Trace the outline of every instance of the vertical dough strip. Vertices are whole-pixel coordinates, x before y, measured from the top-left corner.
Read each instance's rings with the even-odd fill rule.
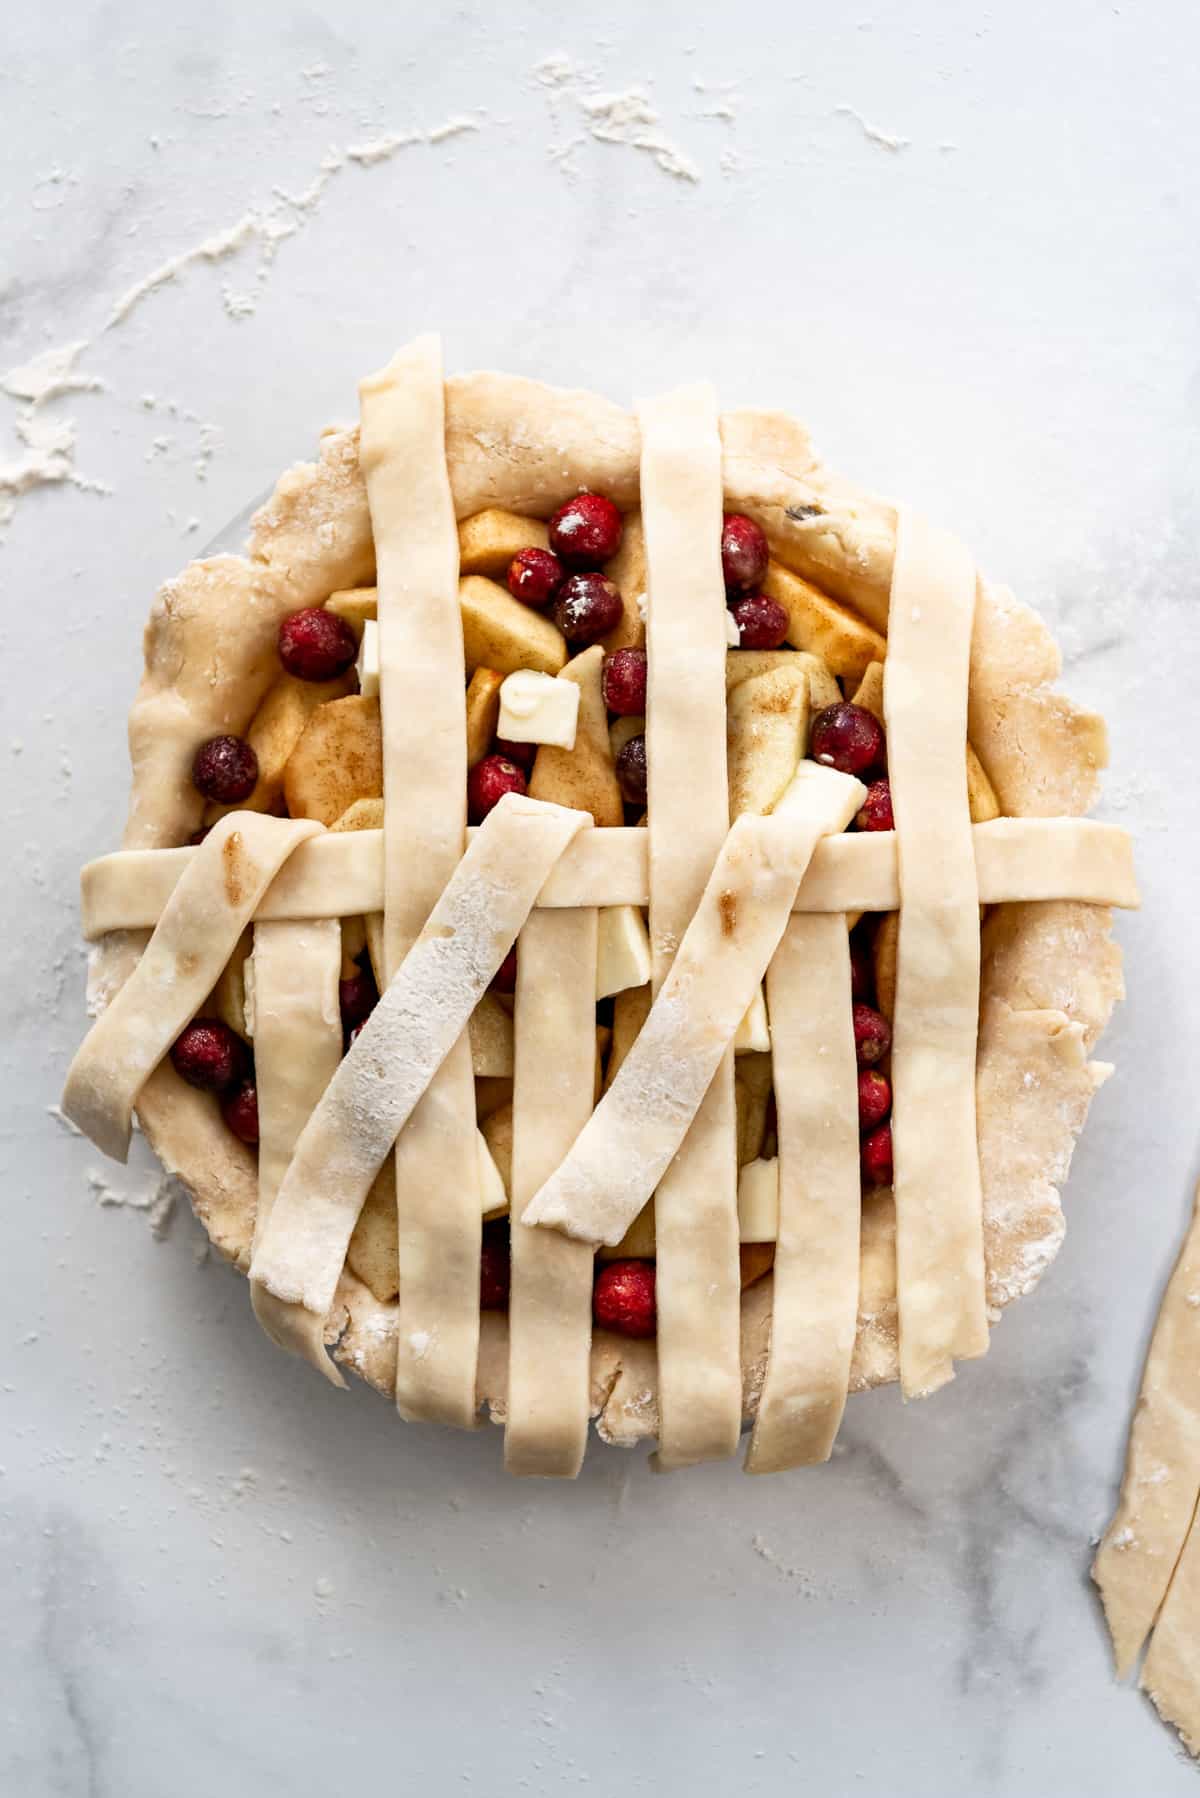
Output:
[[[385,965],[390,980],[464,853],[466,821],[466,736],[462,633],[458,597],[458,538],[445,455],[445,408],[440,342],[425,336],[398,353],[382,372],[360,383],[362,463],[376,547],[384,785]],[[465,1031],[433,1081],[395,1148],[400,1280],[396,1402],[402,1416],[467,1426],[474,1422],[479,1329],[480,1200],[471,1055]]]
[[[520,1222],[524,1206],[566,1154],[592,1111],[595,1074],[595,975],[598,915],[594,909],[534,910],[520,937],[515,1019],[508,1410],[505,1444],[505,1464],[511,1474],[574,1477],[583,1463],[588,1427],[593,1268],[592,1246]]]
[[[975,1105],[980,966],[979,897],[965,777],[969,664],[976,586],[974,563],[957,540],[901,510],[891,591],[884,697],[889,767],[898,849],[900,913],[892,1063],[894,1172],[901,1382],[905,1397],[924,1396],[952,1378],[954,1359],[982,1355],[987,1349],[981,1191]]]
[[[725,739],[726,606],[720,554],[723,507],[721,446],[714,392],[699,385],[641,404],[641,497],[648,575],[647,633],[648,681],[646,732],[649,794],[650,920],[654,992],[661,986],[721,848],[729,823]],[[657,1464],[664,1469],[734,1454],[741,1426],[740,1323],[734,1057],[727,1052],[673,1165],[660,1185],[655,1199],[661,1428]]]

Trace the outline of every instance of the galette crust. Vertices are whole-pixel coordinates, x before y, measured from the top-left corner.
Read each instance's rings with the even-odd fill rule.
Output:
[[[194,564],[159,592],[146,634],[146,673],[130,718],[133,783],[126,848],[158,848],[183,842],[200,821],[201,802],[187,779],[185,750],[205,735],[245,730],[270,677],[269,652],[281,615],[340,589],[372,582],[375,559],[355,429],[325,434],[318,460],[289,469],[255,519],[247,553]],[[979,1042],[977,1091],[989,1305],[995,1310],[1030,1288],[1056,1249],[1063,1227],[1056,1192],[1089,1096],[1104,1074],[1085,1059],[1123,989],[1107,909],[1068,902],[999,907],[987,920],[983,948],[984,1028]],[[639,432],[635,418],[605,400],[503,375],[476,374],[446,381],[446,460],[457,518],[494,506],[541,518],[584,485],[609,493],[623,509],[638,504]],[[1093,800],[1106,749],[1103,722],[1053,690],[1060,658],[1045,625],[1007,592],[984,584],[978,598],[971,656],[969,735],[1006,813],[1019,817],[1082,813]],[[873,627],[885,630],[895,547],[895,509],[825,469],[804,428],[780,413],[740,411],[721,418],[724,503],[760,520],[777,562],[852,605]],[[157,1068],[138,1098],[138,1118],[165,1166],[182,1180],[215,1247],[244,1271],[248,1267],[255,1202],[254,1157],[222,1128],[211,1100],[185,1086],[166,1062]],[[858,1326],[850,1378],[852,1390],[896,1379],[895,1223],[889,1194],[868,1196],[863,1215]],[[603,1438],[626,1445],[657,1433],[655,1347],[598,1334],[591,1355],[591,1409]],[[395,1311],[344,1271],[324,1333],[336,1359],[391,1396],[395,1374]],[[742,1297],[743,1412],[753,1416],[765,1371],[773,1285],[767,1276]],[[494,1418],[505,1417],[506,1323],[490,1312],[481,1323],[478,1398]],[[1030,1073],[1036,1082],[1029,1104],[1045,1112],[1018,1168],[999,1101]],[[122,942],[98,946],[98,985],[120,985],[120,963],[145,937],[125,931]],[[1015,1180],[1026,1180],[1026,1202],[1013,1206]]]

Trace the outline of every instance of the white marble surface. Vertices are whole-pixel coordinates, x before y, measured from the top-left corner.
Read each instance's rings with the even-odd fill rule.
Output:
[[[274,1791],[725,1792],[918,1795],[1183,1793],[1193,1775],[1142,1699],[1115,1689],[1085,1568],[1111,1504],[1140,1351],[1187,1204],[1195,1157],[1197,788],[1194,775],[1196,442],[1196,13],[1182,0],[1150,7],[865,0],[858,10],[798,3],[460,5],[71,3],[6,9],[0,79],[5,244],[0,260],[0,369],[80,339],[79,370],[104,384],[40,407],[35,427],[75,422],[75,471],[112,491],[34,490],[18,503],[0,557],[7,855],[1,1154],[6,1224],[0,1403],[0,1790],[17,1798],[253,1798]],[[810,1475],[750,1482],[732,1467],[655,1480],[642,1457],[597,1451],[573,1489],[504,1480],[498,1438],[407,1433],[368,1392],[334,1393],[267,1347],[233,1274],[207,1260],[186,1214],[157,1239],[147,1213],[101,1206],[88,1178],[100,1159],[47,1115],[80,1029],[75,870],[116,841],[125,794],[123,722],[150,592],[354,404],[354,381],[410,333],[436,324],[455,367],[494,364],[630,395],[710,371],[730,403],[777,401],[806,415],[837,462],[943,518],[1056,624],[1074,692],[1108,711],[1114,741],[1108,812],[1138,830],[1146,909],[1120,925],[1132,993],[1105,1046],[1120,1070],[1098,1101],[1068,1189],[1069,1240],[1040,1292],[1005,1320],[990,1354],[929,1405],[903,1410],[894,1390],[854,1401],[834,1464]],[[587,96],[636,87],[652,93],[661,135],[697,165],[697,182],[671,174],[652,152],[588,136]],[[242,225],[226,259],[193,261],[105,328],[120,298],[169,261]],[[459,116],[479,129],[355,162],[345,151]],[[530,71],[556,50],[590,71],[552,100]],[[0,468],[21,464],[19,403],[0,393]],[[146,1168],[105,1171],[114,1192],[145,1202],[154,1181]]]

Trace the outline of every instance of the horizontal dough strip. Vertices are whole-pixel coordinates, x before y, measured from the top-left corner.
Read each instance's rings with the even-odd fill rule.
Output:
[[[981,903],[1068,900],[1135,910],[1139,904],[1130,837],[1117,826],[1077,818],[1000,818],[973,827]],[[382,831],[325,834],[299,846],[269,888],[255,913],[256,921],[357,915],[381,910],[383,898]],[[91,941],[117,929],[153,928],[197,849],[119,851],[87,864],[81,877],[83,935]],[[645,829],[613,828],[587,833],[570,845],[538,896],[539,907],[643,905],[648,902],[648,843]],[[889,911],[900,905],[895,834],[862,832],[821,840],[793,908],[802,912]]]

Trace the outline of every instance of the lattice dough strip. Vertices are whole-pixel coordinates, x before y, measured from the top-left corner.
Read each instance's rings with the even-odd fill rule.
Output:
[[[779,1139],[779,1210],[776,1232],[773,1317],[765,1382],[745,1465],[747,1472],[762,1473],[824,1461],[830,1456],[845,1404],[858,1315],[861,1199],[849,943],[844,917],[814,915],[792,917],[766,974]]]
[[[1084,818],[1002,818],[971,827],[981,904],[1064,899],[1104,906],[1138,907],[1130,838],[1119,827]],[[383,833],[375,830],[349,835],[323,834],[300,846],[272,882],[255,913],[256,919],[303,918],[370,913],[381,909],[383,892]],[[150,851],[118,851],[87,864],[81,877],[84,936],[91,941],[111,931],[153,926],[197,850],[182,848]],[[894,833],[854,833],[821,840],[794,902],[799,912],[895,911],[899,905],[897,849]],[[649,891],[647,830],[616,828],[585,834],[570,847],[538,896],[539,907],[646,905]]]
[[[902,1388],[906,1396],[923,1396],[953,1377],[954,1359],[983,1354],[988,1345],[975,1083],[980,967],[979,895],[966,788],[967,691],[976,577],[971,557],[956,540],[902,511],[893,576],[884,698],[901,901],[892,1055],[894,1180]]]
[[[384,803],[384,957],[386,978],[398,967],[463,853],[466,824],[466,727],[463,644],[458,595],[458,537],[446,466],[444,392],[439,341],[425,336],[401,351],[384,370],[360,384],[362,461],[376,548]],[[467,1037],[451,1049],[395,1147],[400,1280],[396,1399],[401,1415],[469,1427],[474,1418],[479,1322],[479,1185],[471,1056]]]
[[[369,1188],[387,1153],[465,1027],[469,1016],[522,927],[548,871],[568,841],[591,821],[584,815],[509,794],[495,807],[438,901],[418,938],[343,1060],[303,1132],[252,1261],[250,1278],[287,1308],[279,1340],[341,1384],[323,1349],[322,1333],[351,1234]],[[475,1155],[474,1120],[465,1135]]]
[[[520,1222],[525,1203],[564,1157],[592,1111],[595,1071],[594,971],[597,951],[597,916],[594,909],[533,911],[521,935],[518,960],[513,1107],[508,1409],[505,1443],[505,1465],[512,1474],[575,1477],[584,1457],[588,1425],[593,1269],[592,1248]]]

